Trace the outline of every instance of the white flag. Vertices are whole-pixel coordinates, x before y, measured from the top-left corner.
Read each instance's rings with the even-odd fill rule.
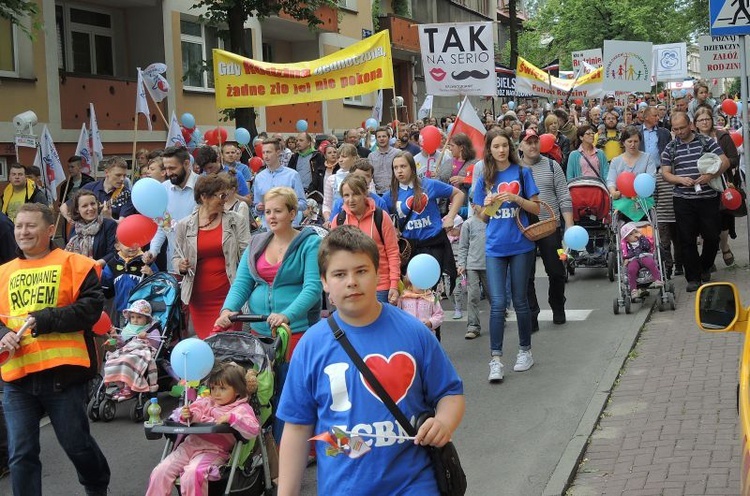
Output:
[[[375,104],[372,110],[372,118],[376,119],[379,124],[382,120],[383,102],[383,97],[382,90],[378,90]]]
[[[57,200],[57,186],[65,180],[65,173],[57,151],[47,126],[45,125],[40,139],[39,158],[39,163],[34,164],[39,166],[42,172],[42,177],[48,191],[48,199]]]
[[[168,81],[161,75],[167,71],[167,64],[159,63],[153,63],[146,68],[142,72],[143,81],[147,90],[154,102],[160,102],[167,97],[170,87]]]
[[[186,143],[184,138],[178,121],[174,110],[171,115],[169,131],[165,147],[172,147],[176,146],[187,147]]]
[[[418,119],[423,119],[429,116],[432,109],[433,103],[433,95],[426,95],[425,99],[423,103],[418,112]]]
[[[82,157],[81,171],[86,174],[90,174],[91,170],[91,152],[89,142],[89,135],[84,122],[82,125],[81,131],[75,152],[75,155]]]
[[[152,130],[152,127],[150,113],[146,96],[146,91],[142,72],[140,68],[137,68],[138,75],[136,93],[136,119],[138,119],[138,114],[140,113],[145,115],[149,130]]]
[[[89,127],[90,135],[90,143],[89,147],[91,151],[91,160],[92,170],[96,172],[98,170],[98,166],[103,157],[103,146],[93,103],[90,103],[90,123]]]

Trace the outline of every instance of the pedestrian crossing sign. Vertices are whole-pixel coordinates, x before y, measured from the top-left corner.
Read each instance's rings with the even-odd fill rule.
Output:
[[[750,34],[750,9],[747,0],[709,0],[710,22],[710,35],[715,36],[744,35]]]

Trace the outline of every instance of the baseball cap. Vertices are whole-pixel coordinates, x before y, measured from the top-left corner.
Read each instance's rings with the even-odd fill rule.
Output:
[[[615,99],[615,94],[613,93],[607,93],[606,95],[605,93],[604,100],[612,99]]]
[[[525,141],[531,138],[535,138],[538,139],[538,136],[536,132],[531,128],[529,128],[522,132],[520,139],[521,141]]]

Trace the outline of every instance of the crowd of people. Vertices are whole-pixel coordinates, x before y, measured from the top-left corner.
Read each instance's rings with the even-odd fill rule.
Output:
[[[739,152],[728,132],[734,124],[709,94],[707,85],[697,81],[693,98],[677,97],[668,105],[650,94],[629,95],[625,106],[615,106],[615,94],[593,101],[541,105],[536,98],[502,104],[502,116],[485,111],[486,132],[483,150],[476,150],[466,134],[452,132],[456,115],[344,132],[340,144],[337,135],[260,135],[263,167],[254,171],[247,166],[249,151],[235,144],[139,151],[132,175],[125,159],[113,156],[102,161],[103,179],[82,173],[80,156],[68,159],[68,179],[58,187],[59,202],[52,204],[32,170],[12,163],[0,213],[0,243],[17,242],[20,257],[4,246],[0,282],[47,267],[58,272],[55,298],[0,310],[0,345],[14,349],[17,357],[2,367],[11,479],[15,494],[41,494],[38,419],[46,411],[88,494],[105,494],[110,479],[107,463],[90,434],[82,406],[85,381],[102,363],[91,345],[91,329],[108,296],[118,323],[129,330],[128,339],[148,340],[150,310],[128,306],[128,293],[141,279],[161,270],[180,275],[182,301],[190,326],[187,332],[200,338],[235,327],[230,318],[243,311],[268,316],[251,330],[266,337],[281,325],[291,332],[275,434],[281,443],[280,495],[297,492],[315,426],[368,424],[389,415],[352,375],[332,371],[333,363],[350,362],[330,332],[340,325],[362,355],[406,353],[415,361],[415,384],[402,407],[409,418],[428,408],[437,413],[418,430],[417,444],[443,446],[460,422],[464,406],[462,383],[439,344],[445,315],[442,300],[448,298],[457,320],[467,313],[466,340],[481,337],[480,301],[485,295],[489,303],[489,382],[504,380],[504,333],[509,311],[515,312],[520,342],[513,371],[525,372],[534,365],[531,342],[541,313],[535,282],[536,255],[540,257],[549,281],[548,300],[555,326],[566,324],[565,267],[558,254],[565,231],[575,224],[568,182],[584,176],[601,182],[625,213],[628,205],[617,179],[624,171],[656,177],[655,204],[665,270],[657,279],[685,274],[688,292],[710,280],[719,248],[727,266],[735,262],[728,240],[734,237],[734,214],[722,208],[713,180],[723,177],[740,188]],[[167,212],[176,226],[161,225],[148,246],[127,246],[117,239],[117,224],[136,211],[129,191],[144,176],[162,182],[168,197]],[[395,466],[398,450],[405,450],[412,470],[409,477],[386,476],[392,494],[409,484],[434,489],[426,452],[400,445],[378,455],[384,473]],[[416,288],[404,273],[410,259],[423,253],[433,256],[444,276],[433,288]],[[633,225],[622,225],[623,249],[628,260],[654,249]],[[163,465],[152,475],[152,495],[168,489],[182,467]],[[319,465],[319,487],[328,488],[345,465],[324,456]],[[433,154],[423,150],[419,133],[427,125],[442,130],[443,142]],[[533,242],[524,235],[524,228],[555,216],[558,229]],[[218,406],[242,405],[247,392],[236,383],[227,397],[216,396]],[[67,352],[57,356],[41,343],[64,334]],[[715,154],[718,171],[702,173],[697,162],[707,153]],[[33,331],[27,339],[14,332],[28,315]],[[62,215],[61,246],[52,243],[57,224],[52,210]],[[211,390],[230,380],[227,372],[212,376]],[[118,400],[133,396],[132,385],[123,382]],[[555,143],[542,153],[541,136],[551,135]],[[366,469],[348,481],[372,477]],[[21,360],[38,354],[38,366]],[[335,321],[320,318],[332,311]]]

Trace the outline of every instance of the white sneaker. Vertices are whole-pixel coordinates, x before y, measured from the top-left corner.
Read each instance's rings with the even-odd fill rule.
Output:
[[[456,309],[453,314],[453,319],[457,320],[462,318],[462,312],[460,309]]]
[[[514,371],[518,372],[527,371],[533,366],[534,362],[531,352],[529,351],[520,350],[518,353],[516,362],[514,366]]]
[[[500,357],[493,357],[489,363],[490,371],[488,378],[488,382],[499,382],[503,380],[503,365],[500,360]]]

